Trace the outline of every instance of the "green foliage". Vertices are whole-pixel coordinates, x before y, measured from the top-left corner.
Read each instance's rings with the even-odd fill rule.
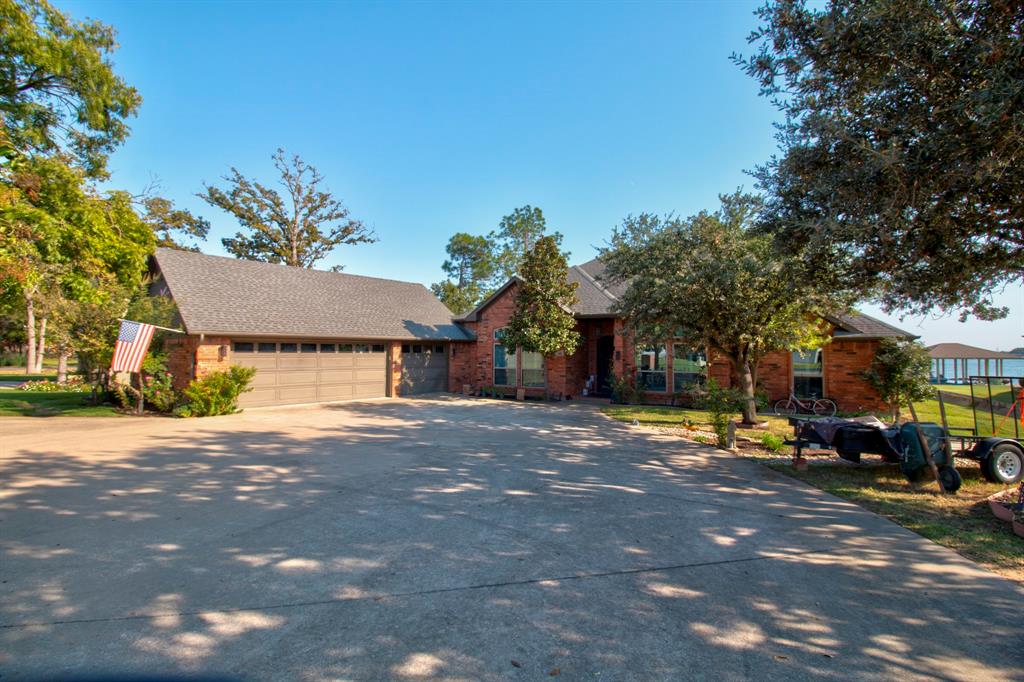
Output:
[[[143,389],[144,405],[148,408],[164,413],[171,413],[181,399],[180,394],[173,388],[173,375],[167,370],[167,356],[162,353],[149,353],[143,363],[142,369],[143,375]]]
[[[494,261],[491,244],[486,237],[460,232],[451,237],[446,247],[448,257],[441,266],[448,278],[444,281],[430,285],[433,292],[454,314],[462,314],[470,311],[488,295],[488,283],[494,275]]]
[[[703,401],[702,408],[708,411],[710,423],[715,434],[717,443],[721,447],[727,447],[728,441],[728,427],[733,414],[742,410],[747,403],[747,398],[736,389],[720,387],[715,380],[711,379],[707,384]]]
[[[184,417],[201,417],[231,414],[239,410],[237,406],[239,395],[250,390],[250,384],[256,372],[254,368],[233,365],[226,371],[214,372],[200,379],[193,380],[183,392],[186,403],[174,410],[176,415]]]
[[[92,391],[92,386],[80,377],[70,377],[66,382],[60,383],[53,381],[44,380],[30,381],[24,383],[17,387],[17,390],[35,392],[66,392],[87,393]]]
[[[551,236],[538,238],[526,256],[521,267],[515,300],[515,309],[504,331],[504,343],[511,348],[518,347],[526,351],[535,352],[549,358],[560,352],[570,356],[577,350],[581,340],[571,308],[577,301],[575,291],[578,284],[568,281],[568,268],[566,255],[559,250],[558,240]]]
[[[1024,278],[1024,175],[1019,171],[1024,164],[1024,4],[1008,1],[837,0],[809,7],[803,0],[772,0],[757,12],[763,24],[749,39],[757,51],[747,58],[734,57],[786,116],[778,131],[782,154],[758,169],[756,176],[770,197],[771,219],[766,224],[788,248],[803,252],[833,284],[879,295],[886,308],[925,312],[935,307],[970,311],[982,318],[1003,316],[1008,311],[991,307],[990,294]]]
[[[621,377],[610,373],[609,382],[612,402],[618,404],[640,404],[643,400],[644,394],[637,384],[635,375],[629,374]]]
[[[501,286],[510,279],[520,273],[520,268],[526,256],[534,247],[537,240],[546,235],[546,221],[540,208],[527,205],[516,209],[510,214],[503,217],[497,229],[489,234],[487,240],[491,243],[494,275],[494,288]],[[556,232],[550,235],[555,241],[557,247],[561,245],[562,235]]]
[[[918,341],[891,338],[882,340],[870,367],[862,375],[869,385],[877,391],[882,399],[893,407],[893,420],[898,420],[901,406],[934,398],[935,390],[930,382],[931,358],[926,347]]]
[[[771,433],[766,433],[762,435],[760,442],[763,447],[771,452],[778,453],[782,452],[786,447],[784,441],[785,439],[778,435]]]
[[[186,209],[176,209],[170,200],[156,196],[143,199],[144,214],[143,219],[156,235],[156,246],[192,251],[199,251],[197,243],[206,239],[211,224],[205,219],[194,215]]]
[[[227,188],[208,187],[198,196],[211,205],[232,214],[245,230],[222,240],[225,248],[238,258],[311,268],[338,246],[376,242],[373,230],[349,216],[349,210],[329,192],[320,189],[324,179],[316,168],[306,163],[297,155],[287,158],[283,149],[278,149],[272,158],[286,192],[284,197],[273,188],[245,177],[235,167],[224,179],[228,184]]]
[[[799,262],[777,251],[772,239],[754,229],[762,208],[759,198],[739,192],[721,196],[721,208],[713,214],[705,211],[684,220],[670,215],[663,218],[648,214],[627,218],[613,234],[609,247],[602,254],[608,280],[630,284],[617,307],[638,339],[656,340],[674,338],[692,348],[708,348],[727,357],[738,375],[747,400],[743,410],[744,421],[753,422],[756,418],[753,370],[764,353],[782,348],[815,347],[827,342],[827,329],[819,319],[834,301],[816,286],[815,276]]]
[[[0,154],[9,158],[20,155],[67,153],[90,175],[105,176],[106,157],[128,136],[129,129],[124,120],[135,114],[142,101],[138,93],[114,73],[110,57],[116,47],[114,29],[96,20],[75,21],[43,0],[0,0],[0,88],[3,104],[0,108]]]

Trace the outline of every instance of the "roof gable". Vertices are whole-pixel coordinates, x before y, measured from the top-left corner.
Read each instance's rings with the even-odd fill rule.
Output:
[[[267,335],[304,337],[448,340],[465,340],[472,338],[453,321],[450,311],[422,284],[243,260],[164,248],[158,248],[153,258],[177,306],[185,328],[190,334]]]

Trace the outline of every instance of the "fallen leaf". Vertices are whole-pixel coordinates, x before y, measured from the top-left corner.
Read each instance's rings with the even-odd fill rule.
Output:
[[[824,653],[823,656],[827,658],[834,658],[834,655],[829,653]]]
[[[780,661],[784,660],[788,660],[788,657],[784,655],[774,655],[773,658],[775,660]]]
[[[552,669],[548,674],[553,677],[556,676],[560,675],[560,668],[555,667],[557,668]]]
[[[514,659],[513,658],[510,662],[513,667],[519,668],[523,667],[521,663]]]

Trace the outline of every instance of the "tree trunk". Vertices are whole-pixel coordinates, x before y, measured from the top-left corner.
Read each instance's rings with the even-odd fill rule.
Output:
[[[744,400],[742,412],[742,420],[744,424],[755,424],[757,416],[753,374],[750,362],[745,360],[737,363],[737,372],[740,385],[740,389]]]
[[[38,337],[34,371],[40,374],[43,370],[43,363],[45,351],[46,332],[48,319],[46,316],[43,316],[40,323],[40,327]]]
[[[901,413],[900,401],[897,397],[892,404],[892,414],[894,423],[898,424],[900,419]]]
[[[71,354],[70,351],[64,348],[60,348],[58,351],[57,380],[58,383],[65,383],[67,380],[68,360]]]
[[[35,363],[36,337],[34,303],[31,293],[26,293],[26,326],[27,342],[26,355],[25,374],[31,374],[34,370]]]

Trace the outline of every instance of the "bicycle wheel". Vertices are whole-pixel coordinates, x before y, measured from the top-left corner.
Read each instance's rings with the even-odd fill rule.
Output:
[[[775,403],[774,408],[776,415],[791,416],[797,414],[797,406],[795,402],[789,399],[781,399]]]
[[[829,399],[823,399],[814,400],[812,410],[816,416],[824,416],[831,417],[836,415],[837,407],[835,403]]]

